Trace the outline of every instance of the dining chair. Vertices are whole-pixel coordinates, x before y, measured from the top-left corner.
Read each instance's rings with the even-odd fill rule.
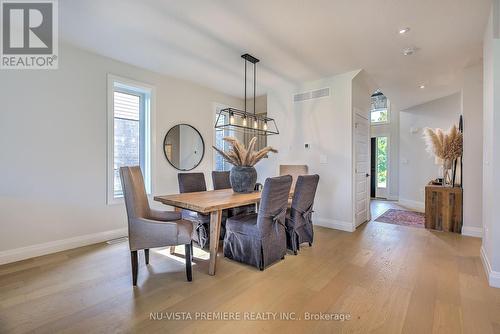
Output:
[[[244,214],[239,215],[227,219],[226,224],[226,233],[223,250],[225,257],[240,262],[255,266],[261,270],[281,259],[284,259],[286,252],[286,238],[285,223],[287,204],[292,181],[292,177],[290,175],[266,179],[262,193],[258,213]]]
[[[193,224],[193,229],[192,240],[196,241],[201,248],[205,248],[209,246],[210,215],[200,213],[182,208],[181,212],[182,218],[191,221]],[[178,173],[179,193],[201,192],[207,190],[204,173]]]
[[[213,186],[214,190],[226,189],[230,189],[231,188],[230,177],[230,171],[212,171],[212,178]]]
[[[288,249],[292,250],[296,256],[301,243],[308,242],[310,246],[312,246],[313,240],[313,232],[312,217],[314,200],[319,180],[319,175],[303,175],[298,176],[290,209],[287,212],[286,223],[287,245]]]
[[[181,245],[185,245],[185,256],[187,280],[192,282],[192,270],[191,266],[192,256],[192,246],[191,237],[193,225],[188,221],[182,220],[180,213],[176,212],[162,211],[155,210],[150,208],[144,184],[143,176],[139,166],[134,166],[130,167],[121,167],[119,170],[128,219],[128,237],[131,254],[132,274],[133,285],[137,286],[138,266],[138,250],[144,250],[146,266],[149,264],[149,248]]]

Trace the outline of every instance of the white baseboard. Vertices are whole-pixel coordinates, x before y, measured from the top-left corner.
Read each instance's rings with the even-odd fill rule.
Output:
[[[398,201],[399,199],[399,197],[397,196],[392,195],[388,195],[387,198],[387,200],[392,201]]]
[[[348,222],[330,219],[320,218],[313,218],[313,224],[319,226],[325,227],[333,229],[336,229],[348,232],[354,232],[355,230],[354,226],[352,223]]]
[[[483,234],[483,229],[484,228],[480,227],[462,226],[462,229],[461,234],[467,236],[482,238]]]
[[[425,212],[425,204],[426,203],[417,201],[406,199],[400,198],[398,201],[399,204],[404,207],[422,212]]]
[[[481,259],[487,276],[489,285],[496,288],[500,288],[500,272],[492,270],[490,263],[486,254],[484,250],[483,245],[480,250]]]
[[[123,229],[118,229],[91,234],[65,239],[53,241],[4,251],[0,251],[0,265],[13,262],[66,250],[102,242],[122,237],[127,236],[128,232],[128,228],[121,228]]]

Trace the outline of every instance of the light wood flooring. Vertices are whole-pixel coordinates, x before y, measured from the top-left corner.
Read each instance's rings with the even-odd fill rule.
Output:
[[[150,266],[144,266],[144,256],[141,251],[138,287],[132,288],[128,243],[94,245],[6,265],[0,267],[0,333],[174,333],[445,333],[500,333],[500,290],[488,287],[479,256],[480,239],[370,221],[351,233],[316,227],[313,247],[304,246],[298,256],[287,255],[285,259],[262,272],[254,268],[230,261],[220,254],[216,276],[208,276],[206,253],[194,250],[201,258],[195,259],[193,282],[186,282],[182,255],[170,257],[168,249],[151,250]],[[166,315],[170,312],[191,312],[193,319],[197,312],[243,312],[275,312],[292,312],[302,320],[248,321],[188,321],[150,320],[150,314]],[[304,313],[350,313],[351,319],[347,321],[304,321]]]

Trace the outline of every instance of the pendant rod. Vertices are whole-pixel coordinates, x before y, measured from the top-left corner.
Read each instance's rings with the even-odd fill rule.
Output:
[[[256,63],[253,64],[254,70],[254,77],[253,90],[254,96],[253,101],[254,117],[256,113],[256,108],[255,104],[256,100]]]
[[[245,114],[247,111],[247,61],[245,58],[245,73],[244,78],[245,76],[245,81],[244,88],[245,86],[244,99],[244,106]]]

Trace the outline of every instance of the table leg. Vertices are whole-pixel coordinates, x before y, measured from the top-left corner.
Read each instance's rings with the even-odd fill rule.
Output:
[[[220,235],[220,231],[222,211],[218,210],[210,213],[210,248],[209,271],[209,275],[215,275],[217,255]]]
[[[176,246],[170,246],[170,254],[173,255],[175,254]],[[181,212],[182,210],[181,208],[175,207],[174,206],[174,211],[177,212]]]

